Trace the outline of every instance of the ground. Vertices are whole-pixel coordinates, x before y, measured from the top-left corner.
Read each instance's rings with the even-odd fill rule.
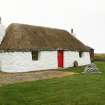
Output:
[[[70,72],[64,71],[66,72],[59,70],[49,70],[47,71],[43,71],[33,72],[19,73],[8,73],[0,72],[0,86],[6,85],[9,84],[13,84],[14,83],[27,81],[38,80],[47,79],[58,78],[66,76],[69,76],[77,73]]]
[[[60,78],[49,79],[45,80],[29,81],[28,82],[11,84],[4,86],[0,87],[0,105],[105,105],[105,62],[96,62],[97,65],[102,73],[100,74],[82,74],[81,72],[83,71],[83,67],[77,68],[71,68],[64,70],[63,71],[80,73],[81,74],[67,76]]]

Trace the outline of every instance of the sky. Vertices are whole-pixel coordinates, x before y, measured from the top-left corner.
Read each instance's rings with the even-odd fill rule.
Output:
[[[64,29],[70,32],[72,27],[74,30],[74,35],[79,39],[85,44],[94,48],[96,53],[105,53],[105,0],[0,0],[0,15],[2,19],[2,23],[6,28],[9,24],[14,23],[21,23],[39,26],[43,26],[55,28]]]

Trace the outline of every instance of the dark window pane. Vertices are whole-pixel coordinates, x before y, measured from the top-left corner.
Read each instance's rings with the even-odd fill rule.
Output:
[[[81,58],[83,56],[83,52],[81,51],[79,51],[79,57]]]
[[[33,51],[31,52],[32,54],[32,60],[38,60],[38,51]]]

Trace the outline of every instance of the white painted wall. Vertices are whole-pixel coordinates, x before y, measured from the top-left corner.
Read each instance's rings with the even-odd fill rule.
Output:
[[[1,71],[8,72],[19,72],[34,71],[38,70],[51,69],[56,69],[57,67],[57,52],[55,51],[44,51],[42,52],[43,51],[39,52],[39,57],[38,61],[32,61],[32,59],[31,52],[17,52],[11,53],[13,52],[9,53],[2,53],[0,54],[1,66]]]
[[[81,66],[86,65],[91,63],[90,56],[89,52],[83,52],[83,54],[81,58],[79,57],[79,53],[77,52],[69,51],[65,51],[64,54],[64,67],[73,67],[74,63],[74,61],[77,61],[79,66]]]
[[[58,67],[57,55],[57,51],[40,51],[39,53],[39,57],[38,61],[32,61],[32,59],[31,52],[14,52],[4,53],[0,53],[0,70],[4,72],[22,72],[33,71],[42,70],[53,69],[57,69]],[[64,54],[64,67],[71,67],[73,66],[73,62],[76,60],[78,61],[79,65],[85,65],[90,63],[90,58],[89,53],[85,52],[82,58],[79,58],[79,56],[78,52],[65,51]]]

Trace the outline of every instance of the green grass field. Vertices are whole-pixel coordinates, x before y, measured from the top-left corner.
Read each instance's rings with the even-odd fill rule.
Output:
[[[30,82],[20,83],[11,85],[3,86],[5,87],[0,87],[0,105],[105,105],[105,62],[96,62],[97,66],[101,69],[99,70],[102,71],[102,74],[82,74],[74,75],[66,77],[56,79],[46,80],[41,80]],[[77,69],[71,68],[71,70],[76,72],[80,72],[84,69],[81,67],[79,68],[75,68]],[[68,71],[70,71],[69,68]]]

